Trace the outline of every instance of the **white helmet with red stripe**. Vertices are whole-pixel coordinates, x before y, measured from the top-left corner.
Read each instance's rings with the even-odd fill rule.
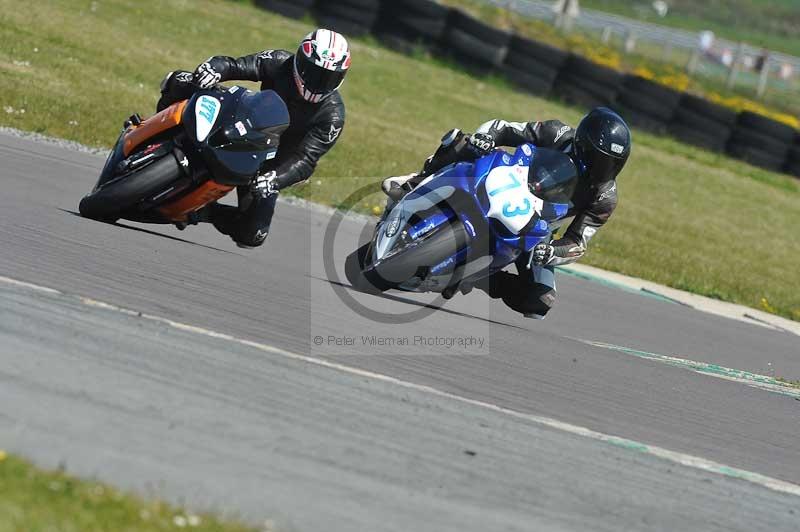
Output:
[[[294,79],[300,94],[307,102],[318,103],[338,89],[342,83],[351,63],[351,52],[346,38],[340,34],[326,29],[318,29],[311,33],[302,41],[294,58]]]

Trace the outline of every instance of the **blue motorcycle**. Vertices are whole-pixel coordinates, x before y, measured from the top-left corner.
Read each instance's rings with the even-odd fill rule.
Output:
[[[418,292],[439,292],[449,299],[460,288],[465,291],[479,280],[505,268],[545,239],[549,239],[556,226],[569,215],[572,195],[578,180],[578,170],[569,156],[561,152],[524,144],[512,154],[499,149],[475,161],[453,164],[428,177],[398,202],[389,206],[377,225],[372,239],[347,257],[345,271],[348,280],[358,290],[376,294],[391,289]]]

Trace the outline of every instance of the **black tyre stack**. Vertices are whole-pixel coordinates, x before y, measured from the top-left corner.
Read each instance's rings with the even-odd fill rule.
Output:
[[[514,83],[528,92],[541,96],[546,96],[550,94],[554,83],[569,54],[564,50],[539,42],[513,35],[509,44],[509,48],[501,71]]]
[[[628,123],[653,132],[663,132],[667,130],[667,126],[672,122],[681,100],[682,93],[653,81],[637,76],[628,75],[624,77],[621,88],[613,107]]]
[[[262,8],[290,18],[301,19],[309,13],[314,4],[314,0],[256,0],[256,5]]]
[[[735,157],[760,167],[776,171],[782,170],[785,166],[791,145],[795,138],[796,132],[792,127],[755,113],[745,111],[739,114],[737,122],[727,146],[727,153]]]
[[[318,25],[323,28],[332,30],[341,33],[347,37],[355,37],[364,35],[371,32],[377,21],[381,5],[381,0],[317,0],[314,9]]]
[[[440,50],[447,56],[451,57],[469,69],[482,74],[500,69],[508,52],[508,46],[511,39],[511,33],[490,26],[458,10],[451,10],[446,32]]]
[[[710,102],[702,98],[685,92],[681,98],[672,120],[668,127],[670,135],[683,142],[713,151],[720,152],[724,151],[737,118],[737,113],[729,108]]]
[[[437,50],[445,33],[451,9],[441,5],[431,0],[384,0],[381,4],[380,14],[375,29],[378,38],[399,51],[409,51],[420,45],[430,50]]]
[[[616,70],[593,62],[579,55],[570,53],[556,79],[553,88],[553,95],[570,103],[590,107],[610,105],[614,100],[620,88],[624,75]]]
[[[800,133],[798,133],[795,138],[794,144],[790,148],[785,168],[786,172],[796,177],[800,178]]]

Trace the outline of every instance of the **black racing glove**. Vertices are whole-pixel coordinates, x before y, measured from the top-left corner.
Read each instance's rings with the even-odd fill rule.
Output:
[[[555,252],[555,248],[550,244],[544,243],[540,243],[535,246],[531,252],[531,258],[529,266],[531,265],[536,266],[540,266],[548,264],[554,256]]]
[[[250,185],[250,190],[253,195],[265,198],[274,194],[277,194],[279,190],[276,178],[276,171],[271,171],[264,174],[260,174],[254,178]]]
[[[201,89],[208,89],[214,87],[221,79],[221,74],[214,69],[208,60],[200,65],[195,69],[193,76],[193,83]]]
[[[495,143],[493,138],[490,135],[482,133],[475,133],[465,138],[467,150],[468,148],[476,157],[481,157],[486,155],[493,151],[495,147]]]

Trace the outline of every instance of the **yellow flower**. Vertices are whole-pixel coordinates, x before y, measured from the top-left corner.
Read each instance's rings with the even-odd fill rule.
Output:
[[[0,462],[6,460],[7,456],[8,456],[5,450],[0,450]]]
[[[374,205],[372,208],[372,213],[377,216],[381,214],[383,210],[379,205]]]
[[[652,71],[643,66],[640,66],[634,69],[632,73],[643,78],[652,80],[655,76]]]
[[[745,111],[756,113],[786,124],[796,129],[800,129],[800,120],[795,116],[771,110],[762,104],[749,99],[737,96],[725,97],[715,93],[710,93],[706,95],[710,100],[721,105],[731,108],[738,112]]]
[[[655,77],[655,81],[659,83],[679,91],[684,91],[688,88],[690,80],[685,74],[673,72],[665,75]]]

